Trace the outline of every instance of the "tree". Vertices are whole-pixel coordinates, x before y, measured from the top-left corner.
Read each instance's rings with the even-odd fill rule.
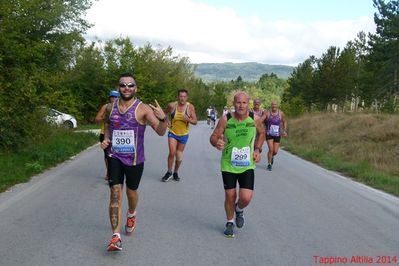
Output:
[[[154,49],[150,43],[146,43],[143,47],[135,47],[130,38],[117,38],[107,42],[104,51],[105,62],[108,75],[109,82],[117,86],[117,79],[120,74],[124,72],[129,72],[134,73],[138,87],[138,94],[141,100],[145,102],[153,102],[156,98],[161,106],[166,106],[167,103],[176,99],[177,90],[184,88],[190,92],[196,84],[193,70],[186,57],[173,56],[173,50],[171,47]]]
[[[314,80],[315,71],[314,66],[317,59],[313,56],[306,60],[302,63],[298,65],[298,67],[294,69],[293,73],[289,79],[288,82],[289,85],[283,96],[283,102],[290,104],[290,101],[295,98],[301,98],[306,106],[308,111],[312,111],[311,110],[312,105],[317,101],[315,96],[316,92],[313,84]]]
[[[399,1],[389,1],[386,3],[382,0],[373,0],[374,7],[379,11],[374,14],[374,20],[376,24],[376,34],[370,34],[370,43],[371,50],[368,63],[368,70],[373,73],[374,80],[373,85],[377,91],[374,95],[376,99],[381,100],[387,99],[393,95],[398,95],[399,91],[398,71],[399,69]]]
[[[104,59],[101,50],[97,47],[95,41],[88,45],[82,45],[77,49],[74,63],[70,70],[63,76],[62,85],[60,89],[63,93],[72,93],[71,98],[66,100],[65,97],[57,97],[51,100],[52,106],[67,106],[69,113],[74,113],[80,121],[90,122],[94,121],[95,116],[101,106],[108,101],[108,92],[117,87],[106,84],[106,72],[104,66]]]
[[[252,99],[259,98],[262,102],[262,106],[265,108],[269,108],[272,101],[276,101],[280,103],[282,99],[284,93],[288,88],[288,84],[286,80],[278,78],[278,76],[273,73],[269,74],[265,73],[259,79],[257,83],[255,83],[256,87],[251,89],[251,86],[249,86],[250,90],[249,91]]]
[[[211,95],[210,105],[215,106],[219,113],[220,115],[223,108],[226,104],[226,96],[227,92],[226,87],[223,83],[218,83],[213,86],[213,89]]]
[[[34,113],[34,107],[43,104],[40,97],[55,92],[58,87],[59,78],[69,65],[73,48],[77,43],[83,41],[82,34],[90,25],[81,17],[91,4],[89,0],[67,0],[63,1],[53,0],[44,1],[38,0],[14,0],[12,1],[3,1],[0,6],[0,125],[0,146],[6,148],[15,148],[22,145],[37,135],[37,120]]]
[[[200,79],[196,79],[194,85],[190,91],[189,98],[190,98],[190,102],[192,102],[196,109],[196,113],[198,118],[205,119],[206,115],[205,111],[211,104],[210,100],[211,96],[211,88]]]
[[[320,110],[327,110],[328,105],[332,103],[337,103],[339,95],[338,88],[338,82],[339,77],[337,77],[336,66],[338,58],[340,53],[340,49],[336,47],[332,46],[322,56],[317,63],[317,68],[315,72],[315,77],[313,85],[316,88],[317,94],[313,96],[315,97],[316,101],[319,106]]]
[[[358,65],[356,59],[356,53],[353,47],[352,48],[349,44],[342,52],[339,56],[337,61],[336,68],[336,73],[337,83],[336,94],[337,104],[342,107],[342,110],[345,110],[345,105],[353,99],[357,94],[356,89],[358,82]]]
[[[367,55],[368,57],[369,49],[367,35],[362,31],[358,33],[358,34],[356,39],[352,42],[348,42],[347,47],[348,47],[354,50],[355,54],[356,65],[357,69],[355,74],[356,82],[352,91],[352,102],[354,105],[354,111],[357,111],[361,101],[363,102],[364,97],[363,97],[366,93],[366,89],[368,82],[365,81],[368,80],[365,66]]]

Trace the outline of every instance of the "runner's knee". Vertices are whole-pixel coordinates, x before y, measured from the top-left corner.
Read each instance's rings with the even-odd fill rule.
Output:
[[[176,151],[176,161],[180,161],[178,162],[182,161],[183,156],[183,152],[181,151]]]
[[[235,202],[237,195],[235,187],[234,189],[225,189],[225,197],[226,201],[233,201]]]
[[[176,153],[176,150],[169,150],[169,155],[167,156],[171,157],[175,157]]]
[[[250,202],[252,198],[252,192],[251,194],[247,193],[249,194],[241,195],[240,196],[239,202],[244,206],[247,206]]]

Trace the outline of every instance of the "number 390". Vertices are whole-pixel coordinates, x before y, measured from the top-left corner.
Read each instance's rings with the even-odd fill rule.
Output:
[[[131,140],[130,142],[130,139],[121,138],[117,138],[116,140],[116,144],[119,145],[130,144]]]

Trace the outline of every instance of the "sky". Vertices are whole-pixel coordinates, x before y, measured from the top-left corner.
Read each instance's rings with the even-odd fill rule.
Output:
[[[98,39],[104,41],[119,37],[129,37],[135,46],[142,46],[146,43],[150,43],[155,48],[162,48],[172,47],[174,55],[189,57],[190,63],[254,62],[268,64],[276,64],[296,66],[304,61],[312,55],[320,58],[331,45],[343,49],[348,41],[353,41],[360,31],[375,33],[374,14],[377,10],[373,6],[372,0],[96,0],[88,11],[86,19],[95,26],[89,29],[85,37],[89,41]]]

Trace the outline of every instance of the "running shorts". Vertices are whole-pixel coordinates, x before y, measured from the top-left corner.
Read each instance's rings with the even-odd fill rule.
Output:
[[[187,135],[179,136],[176,135],[171,132],[168,132],[168,138],[172,138],[177,140],[179,143],[186,144],[188,140],[189,136],[187,133]]]
[[[127,166],[123,164],[120,160],[115,158],[109,157],[108,160],[108,168],[109,178],[108,182],[110,187],[114,185],[122,184],[123,186],[125,177],[126,177],[126,185],[129,189],[136,190],[138,189],[139,185],[142,175],[144,167],[144,163],[134,166]]]
[[[227,189],[231,189],[236,188],[237,180],[240,188],[244,188],[252,190],[254,190],[254,169],[249,169],[245,171],[245,172],[237,174],[238,173],[234,173],[223,171],[222,170],[222,175],[224,187],[225,191]]]
[[[271,140],[271,139],[276,143],[280,143],[280,141],[281,137],[279,136],[271,136],[267,135],[266,138],[266,142],[267,140]]]

